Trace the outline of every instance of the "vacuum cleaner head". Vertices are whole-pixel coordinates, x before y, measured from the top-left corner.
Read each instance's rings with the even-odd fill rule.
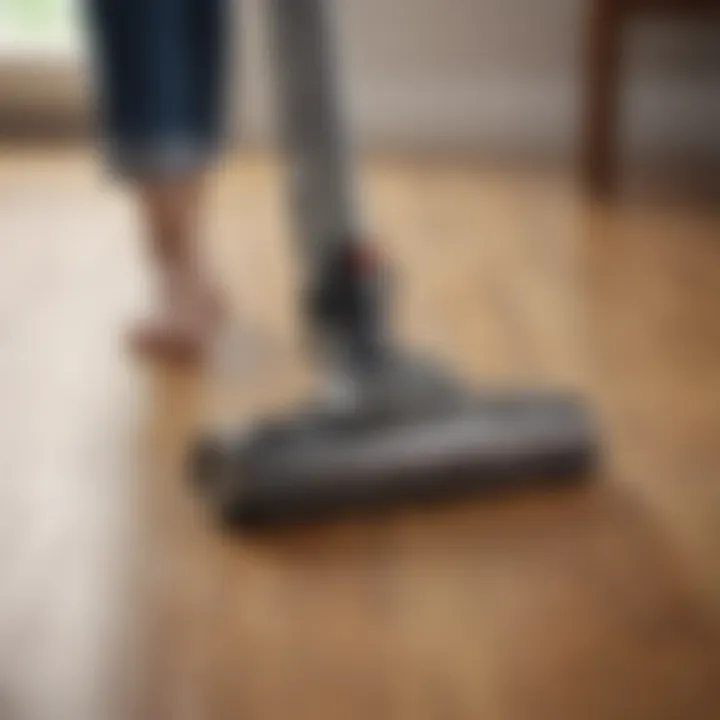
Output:
[[[414,501],[433,500],[526,485],[555,483],[585,477],[595,456],[591,424],[582,406],[572,397],[540,392],[489,393],[471,398],[446,377],[416,363],[401,362],[379,376],[376,383],[365,383],[360,402],[326,403],[297,412],[296,416],[254,427],[242,435],[229,438],[209,437],[199,443],[192,456],[193,476],[198,487],[224,522],[234,525],[251,526],[312,521]]]

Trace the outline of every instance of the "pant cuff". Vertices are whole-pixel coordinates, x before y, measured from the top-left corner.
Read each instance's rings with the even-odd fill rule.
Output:
[[[203,170],[216,159],[218,152],[217,142],[178,137],[146,142],[119,142],[112,141],[105,143],[103,150],[107,163],[111,171],[123,179],[131,181],[143,181],[160,180]]]

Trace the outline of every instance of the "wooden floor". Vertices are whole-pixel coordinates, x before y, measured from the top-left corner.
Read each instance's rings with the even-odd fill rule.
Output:
[[[403,337],[454,364],[475,382],[560,384],[582,389],[595,406],[606,444],[606,468],[585,490],[525,495],[245,539],[218,534],[181,482],[183,449],[196,428],[284,404],[303,388],[305,372],[298,361],[289,246],[273,164],[257,159],[233,162],[220,175],[208,229],[211,255],[238,311],[259,331],[230,333],[208,374],[136,366],[122,353],[122,324],[150,301],[134,218],[123,198],[103,186],[88,156],[7,153],[0,160],[0,633],[0,718],[58,719],[376,720],[709,720],[720,716],[720,250],[720,213],[716,207],[629,198],[613,207],[590,206],[566,176],[433,162],[373,162],[367,173],[367,198],[374,229],[400,270],[403,292],[396,324]]]

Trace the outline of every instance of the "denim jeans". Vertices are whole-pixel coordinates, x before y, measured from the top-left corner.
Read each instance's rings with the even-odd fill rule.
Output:
[[[110,164],[122,175],[142,179],[195,171],[208,163],[217,151],[223,135],[224,105],[224,83],[227,65],[227,31],[229,23],[228,3],[224,0],[86,0],[87,4],[101,131]]]

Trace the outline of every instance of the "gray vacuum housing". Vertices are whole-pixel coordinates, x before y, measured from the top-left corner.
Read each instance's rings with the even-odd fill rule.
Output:
[[[455,499],[485,492],[533,487],[551,487],[588,478],[596,456],[594,429],[583,405],[571,395],[537,391],[497,391],[471,395],[434,369],[404,360],[394,367],[391,392],[385,387],[371,400],[364,394],[358,402],[327,403],[297,410],[294,415],[258,423],[229,437],[210,436],[199,442],[193,454],[193,478],[218,518],[226,525],[251,527],[325,520],[335,517],[385,509],[400,504]]]

